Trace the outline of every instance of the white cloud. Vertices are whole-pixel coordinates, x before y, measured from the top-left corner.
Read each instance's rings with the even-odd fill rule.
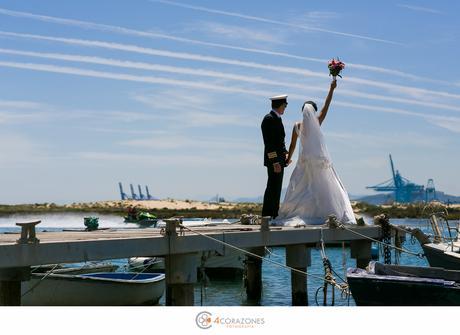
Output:
[[[188,153],[184,154],[178,154],[170,153],[162,155],[157,153],[153,154],[141,154],[102,152],[81,152],[72,154],[72,159],[77,159],[93,161],[99,161],[104,164],[111,164],[116,163],[118,167],[129,164],[130,166],[137,165],[141,166],[145,168],[163,166],[173,166],[186,167],[186,169],[193,168],[207,169],[217,167],[228,167],[230,162],[235,161],[235,155],[230,155],[223,152],[218,156],[201,152]],[[261,158],[258,154],[238,152],[238,168],[259,166]]]
[[[102,133],[113,133],[120,134],[141,135],[148,135],[157,134],[159,135],[167,133],[166,131],[158,132],[160,131],[150,130],[126,129],[119,128],[105,127],[79,127],[79,129],[87,131]]]
[[[161,84],[202,89],[233,93],[240,93],[240,94],[266,97],[271,95],[268,91],[254,90],[250,90],[239,87],[219,86],[214,84],[195,81],[187,81],[156,77],[142,76],[138,76],[126,74],[88,70],[77,68],[55,66],[51,65],[27,63],[5,62],[0,62],[0,66],[40,71],[75,75],[99,78],[140,82],[155,84]],[[402,109],[382,107],[336,101],[335,104],[347,107],[389,113],[397,114],[420,117],[427,119],[427,115]],[[289,96],[299,99],[303,99],[304,95],[292,94]]]
[[[225,38],[229,40],[239,41],[243,41],[251,43],[256,42],[264,42],[272,44],[286,44],[285,39],[285,35],[278,30],[263,30],[245,27],[225,24],[214,22],[199,22],[191,26],[188,29],[193,32],[205,33],[211,35],[218,35],[219,38]]]
[[[252,127],[258,122],[253,118],[249,117],[235,114],[221,114],[218,110],[214,113],[206,112],[189,111],[181,115],[176,115],[176,119],[182,123],[187,127],[211,127],[224,125],[246,127]]]
[[[17,109],[40,109],[47,108],[48,106],[42,103],[35,102],[31,101],[9,100],[4,100],[0,99],[0,108]]]
[[[198,156],[205,155],[213,150],[222,150],[222,153],[231,151],[240,153],[241,152],[250,152],[256,150],[257,146],[255,143],[250,143],[246,140],[240,140],[233,138],[217,138],[214,136],[197,138],[192,136],[188,136],[178,133],[169,132],[161,136],[153,136],[149,138],[144,138],[131,140],[120,142],[121,145],[144,148],[148,148],[156,150],[185,149],[191,149],[195,152],[202,152]]]
[[[323,25],[326,21],[337,20],[340,16],[339,12],[323,11],[309,11],[302,14],[294,13],[289,21],[296,25],[304,26],[319,27]]]
[[[0,170],[2,169],[21,166],[28,167],[33,162],[37,165],[46,158],[46,154],[44,152],[42,147],[38,144],[36,140],[19,134],[14,134],[2,133],[0,136]]]
[[[209,13],[233,17],[270,24],[298,29],[302,29],[308,31],[312,31],[325,33],[332,34],[345,37],[349,37],[354,38],[371,41],[392,44],[401,45],[401,43],[396,42],[384,39],[361,35],[324,29],[308,25],[294,24],[289,23],[279,20],[270,19],[262,17],[250,15],[227,11],[218,10],[210,8],[199,6],[190,5],[171,1],[161,0],[149,0],[152,2],[165,4],[185,8]]]
[[[437,126],[456,133],[460,133],[460,118],[456,117],[431,116],[427,116],[426,119],[429,122]]]
[[[51,114],[47,113],[37,112],[22,112],[14,111],[16,112],[2,111],[0,108],[0,124],[23,123],[42,122],[46,122],[50,120]]]
[[[327,131],[325,134],[326,138],[331,138],[332,140],[336,140],[342,145],[352,146],[357,149],[361,149],[370,148],[374,149],[378,148],[403,147],[407,147],[414,148],[419,147],[425,149],[430,148],[435,149],[446,144],[445,143],[444,139],[420,133],[409,131],[402,133],[395,133],[390,131],[380,134],[376,133],[344,132]]]
[[[411,5],[403,4],[399,4],[396,6],[403,8],[408,9],[413,11],[429,13],[434,14],[444,14],[440,11],[435,9],[424,7]]]
[[[152,121],[157,120],[162,118],[159,115],[150,113],[130,111],[100,111],[101,116],[105,118],[109,118],[115,121],[126,123]]]
[[[255,115],[242,115],[237,112],[231,106],[223,106],[220,108],[215,108],[220,105],[219,101],[223,98],[214,98],[213,92],[204,92],[197,90],[190,91],[176,88],[174,89],[145,93],[137,93],[133,94],[133,99],[147,105],[154,111],[159,109],[169,111],[172,113],[163,113],[157,117],[173,122],[178,128],[201,127],[212,127],[226,125],[232,126],[249,127],[260,122]]]

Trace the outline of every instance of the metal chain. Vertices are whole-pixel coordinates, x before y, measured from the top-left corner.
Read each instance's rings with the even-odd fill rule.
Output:
[[[391,231],[390,226],[388,221],[384,220],[381,226],[382,226],[382,231],[383,235],[382,239],[385,244],[383,247],[384,259],[384,263],[387,264],[391,264],[391,251],[389,247],[387,246],[391,244]]]

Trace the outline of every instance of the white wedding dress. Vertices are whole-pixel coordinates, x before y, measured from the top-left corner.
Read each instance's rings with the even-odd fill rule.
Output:
[[[284,201],[280,207],[279,216],[270,223],[274,225],[287,226],[310,225],[317,225],[324,224],[328,216],[334,214],[341,223],[356,223],[352,208],[346,191],[334,169],[320,127],[319,121],[312,104],[305,104],[303,111],[303,121],[299,127],[295,127],[300,140],[299,157],[295,168],[292,174]]]

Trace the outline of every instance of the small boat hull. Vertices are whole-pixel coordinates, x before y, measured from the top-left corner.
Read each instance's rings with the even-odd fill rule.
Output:
[[[31,280],[23,283],[22,288],[23,297],[21,303],[26,306],[115,306],[138,305],[152,305],[157,304],[164,292],[165,286],[165,275],[160,273],[146,274],[117,272],[111,273],[102,272],[96,273],[75,275],[61,274],[50,274],[45,277],[45,274],[33,274]]]
[[[156,227],[158,220],[156,219],[146,219],[136,220],[130,219],[126,219],[125,218],[124,223],[134,223],[140,226],[147,227]]]
[[[203,252],[197,256],[197,274],[199,278],[201,275],[200,267],[203,266],[206,276],[215,280],[236,280],[241,279],[244,271],[244,263],[245,257],[241,252],[232,250],[227,250],[225,255],[221,255],[211,251],[207,252]],[[132,257],[128,261],[130,271],[155,272],[164,272],[165,266],[164,258],[160,257]]]
[[[356,268],[348,269],[347,276],[347,281],[350,287],[355,303],[359,306],[460,306],[460,287],[459,282],[460,276],[460,272],[456,271],[447,271],[443,269],[435,268],[426,268],[395,266],[384,265],[386,269],[395,270],[386,274],[381,271],[373,272],[369,272],[365,270]],[[423,277],[416,275],[419,269],[420,273]],[[404,271],[408,268],[408,272]]]
[[[456,270],[460,270],[460,255],[458,247],[454,247],[454,251],[450,251],[452,250],[450,245],[445,243],[428,243],[426,244],[422,244],[423,251],[430,265],[430,266]]]

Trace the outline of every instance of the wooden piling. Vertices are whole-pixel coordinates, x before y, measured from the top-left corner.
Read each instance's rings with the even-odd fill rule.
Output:
[[[307,268],[311,263],[311,249],[306,247],[306,245],[302,244],[298,244],[296,245],[292,245],[286,246],[286,265],[290,267],[303,272],[307,272]],[[308,306],[307,281],[307,276],[294,270],[291,270],[291,288],[292,306]]]
[[[261,300],[262,294],[262,259],[252,256],[248,255],[246,259],[246,274],[245,283],[246,289],[247,299],[257,304]],[[257,248],[251,248],[247,251],[260,256],[264,256],[264,247],[259,247]]]
[[[0,306],[21,306],[21,281],[5,281],[3,279],[0,283]]]
[[[0,306],[21,306],[21,281],[25,281],[30,279],[30,267],[22,267],[20,268],[0,268]]]
[[[245,280],[246,292],[248,301],[251,301],[252,303],[257,304],[260,302],[262,295],[262,260],[261,258],[248,255],[246,258],[246,275]],[[269,228],[269,223],[270,217],[263,217],[262,220],[260,229],[262,234],[262,237],[265,241],[268,240]],[[248,249],[248,251],[259,256],[263,257],[265,254],[265,247],[257,247]]]
[[[371,241],[367,240],[356,240],[350,242],[351,256],[351,258],[355,258],[356,260],[356,266],[359,268],[365,269],[369,263],[371,259],[371,245],[372,245]]]
[[[165,220],[167,224],[166,229],[167,236],[169,240],[169,254],[165,256],[166,298],[166,306],[194,306],[194,285],[197,281],[197,253],[177,254],[172,254],[174,249],[177,237],[176,227],[179,222],[178,220]]]

